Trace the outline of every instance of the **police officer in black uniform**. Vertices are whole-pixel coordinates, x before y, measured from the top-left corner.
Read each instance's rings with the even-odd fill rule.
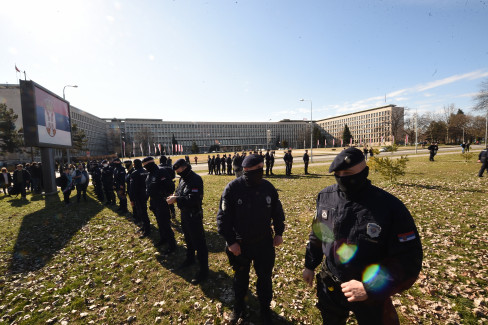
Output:
[[[221,167],[222,169],[221,174],[224,175],[226,174],[226,155],[225,153],[221,159]]]
[[[275,151],[272,151],[270,157],[270,167],[269,169],[270,175],[274,175],[272,171],[274,165],[275,159]]]
[[[478,157],[478,163],[479,161],[482,165],[480,170],[478,174],[479,177],[483,177],[483,174],[485,170],[488,170],[488,146],[483,150],[481,151]]]
[[[140,238],[143,238],[149,236],[151,231],[150,222],[147,211],[147,201],[148,199],[146,191],[146,181],[148,173],[143,167],[141,159],[134,159],[134,171],[130,174],[129,187],[132,194],[131,200],[134,199],[133,210],[136,221],[140,228],[139,231],[143,233]]]
[[[116,210],[121,213],[125,213],[128,212],[127,206],[126,187],[125,188],[126,182],[126,172],[124,167],[123,167],[119,158],[115,158],[113,161],[114,167],[114,189],[116,193],[119,200],[119,208]]]
[[[158,225],[160,236],[160,241],[155,245],[160,246],[166,243],[168,244],[167,249],[164,253],[169,254],[175,251],[176,247],[176,243],[173,231],[171,227],[169,208],[166,199],[174,190],[174,184],[166,170],[156,165],[153,157],[147,157],[143,159],[142,163],[144,167],[149,173],[146,180],[146,192],[150,202],[150,209],[155,215]]]
[[[172,167],[167,164],[167,157],[164,155],[163,154],[160,158],[160,164],[159,166],[166,170],[170,178],[174,185],[175,173],[175,172]],[[174,205],[169,205],[170,215],[172,219],[175,219],[176,217],[175,209]]]
[[[305,152],[303,156],[304,166],[304,173],[307,174],[308,174],[308,170],[309,160],[308,150],[305,150]]]
[[[228,183],[221,197],[217,219],[218,231],[224,238],[226,242],[226,252],[234,272],[234,284],[235,302],[231,322],[235,323],[240,318],[244,318],[245,298],[248,290],[250,266],[253,262],[257,278],[257,293],[260,304],[261,317],[265,324],[271,323],[270,303],[272,299],[272,274],[275,258],[275,247],[283,243],[282,235],[285,229],[283,209],[277,191],[271,183],[263,179],[263,157],[255,154],[246,157],[243,162],[244,175]]]
[[[356,148],[348,148],[337,155],[329,168],[329,172],[334,172],[337,184],[325,188],[318,195],[315,215],[305,257],[304,281],[311,286],[314,278],[314,270],[322,263],[321,271],[317,276],[317,285],[318,307],[321,312],[324,324],[345,324],[350,310],[354,313],[359,324],[399,324],[398,317],[390,297],[411,287],[416,280],[422,265],[422,246],[414,221],[408,210],[400,200],[381,189],[372,185],[368,178],[368,169],[362,151]]]
[[[102,160],[101,180],[106,200],[106,205],[115,205],[115,197],[113,185],[114,185],[114,174],[113,169],[109,164],[107,160]]]
[[[181,212],[181,223],[185,241],[187,247],[186,258],[180,268],[184,268],[192,265],[195,261],[195,250],[200,268],[191,281],[192,284],[198,284],[205,280],[208,276],[209,269],[208,264],[208,252],[203,225],[203,214],[202,203],[204,191],[202,178],[192,171],[191,165],[187,164],[185,160],[180,159],[175,162],[173,168],[180,177],[179,183],[174,195],[167,198],[168,205],[176,203]]]
[[[429,157],[429,161],[434,161],[434,157],[437,153],[438,149],[438,147],[437,143],[433,143],[426,149],[428,149],[430,153]]]
[[[99,164],[95,161],[91,161],[91,166],[89,171],[91,175],[92,181],[92,183],[94,187],[94,191],[97,198],[100,202],[104,202],[104,196],[102,184],[101,179],[101,170]]]
[[[267,148],[266,153],[264,158],[265,162],[266,172],[266,176],[269,176],[270,166],[270,150],[268,149]]]
[[[286,167],[286,175],[289,176],[292,174],[292,170],[293,158],[292,153],[290,148],[285,154],[283,159],[284,159]]]
[[[220,171],[221,165],[221,161],[220,156],[218,153],[217,156],[215,159],[215,175],[220,175],[221,173],[221,169]]]
[[[135,170],[133,165],[132,160],[125,160],[124,163],[126,170],[125,182],[126,186],[126,191],[129,198],[129,201],[132,208],[132,216],[134,220],[135,223],[139,225],[140,221],[134,208],[134,194],[130,186],[130,176]]]
[[[230,153],[227,157],[226,161],[227,167],[227,175],[232,175],[232,159]]]
[[[208,169],[208,173],[209,175],[213,173],[212,159],[211,158],[209,154],[208,157],[207,161]]]
[[[242,152],[242,154],[240,157],[239,154],[237,154],[234,160],[233,165],[234,170],[237,178],[241,176],[242,176],[243,172],[242,163],[246,156],[246,152]]]

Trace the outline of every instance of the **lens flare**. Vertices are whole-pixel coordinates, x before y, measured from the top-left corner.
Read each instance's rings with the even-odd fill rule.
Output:
[[[353,244],[351,244],[343,243],[337,250],[336,252],[339,257],[341,263],[344,264],[348,263],[355,255],[357,251],[357,246]]]
[[[374,291],[380,291],[384,288],[388,281],[389,276],[388,271],[381,267],[377,264],[374,264],[367,266],[363,273],[363,282],[367,284],[369,288],[370,288]]]
[[[327,242],[329,243],[334,241],[334,235],[332,230],[326,225],[320,222],[314,222],[312,226],[312,229],[316,237],[320,239],[323,242]]]

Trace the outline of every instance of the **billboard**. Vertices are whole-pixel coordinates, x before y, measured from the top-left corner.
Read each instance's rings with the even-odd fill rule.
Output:
[[[20,87],[25,146],[61,148],[70,148],[72,144],[70,109],[69,102],[61,98],[52,92],[32,81],[24,81],[20,80]]]

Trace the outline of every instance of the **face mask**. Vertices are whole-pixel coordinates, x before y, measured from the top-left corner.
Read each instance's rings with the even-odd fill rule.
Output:
[[[243,173],[246,183],[251,186],[255,186],[260,184],[262,180],[263,176],[263,168],[259,168],[259,169],[244,171],[244,173]]]
[[[184,178],[185,177],[186,177],[191,170],[191,166],[189,164],[186,168],[186,169],[179,173],[177,173],[179,176]]]
[[[103,164],[103,167],[108,167],[108,164]]]
[[[341,191],[345,193],[350,195],[355,193],[362,189],[367,183],[367,177],[369,173],[369,168],[367,165],[362,171],[356,174],[348,176],[335,176],[338,185]]]

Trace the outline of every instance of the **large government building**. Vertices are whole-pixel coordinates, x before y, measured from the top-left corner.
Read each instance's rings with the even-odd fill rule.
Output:
[[[206,152],[218,145],[221,150],[230,151],[253,149],[274,149],[286,142],[291,148],[303,148],[310,137],[310,121],[302,120],[284,120],[277,122],[199,122],[165,121],[161,119],[100,118],[71,105],[71,122],[85,133],[87,141],[86,150],[82,152],[71,152],[71,156],[98,156],[116,153],[128,156],[133,154],[137,156],[159,153],[159,149],[170,154],[175,152],[190,153],[191,147],[197,145],[201,152]],[[353,137],[352,145],[370,144],[375,146],[392,143],[396,134],[403,132],[403,108],[391,105],[376,108],[315,121],[313,125],[318,126],[327,147],[346,145],[341,143],[342,134],[346,124],[349,128]],[[22,115],[19,85],[5,85],[0,85],[0,103],[4,103],[19,116],[15,126],[20,129],[22,125]],[[30,160],[31,157],[38,158],[38,152],[34,149],[32,154],[27,147],[26,153],[13,155],[1,153],[0,160]],[[61,157],[61,151],[55,149],[55,157]]]

